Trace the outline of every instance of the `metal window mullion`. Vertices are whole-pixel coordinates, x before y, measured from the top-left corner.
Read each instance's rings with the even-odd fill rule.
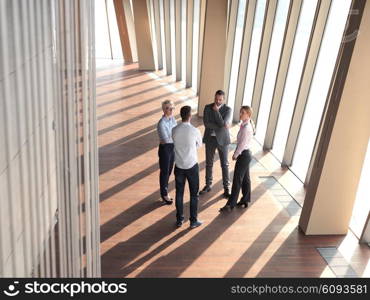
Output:
[[[259,111],[265,76],[267,65],[269,52],[275,20],[277,8],[277,0],[270,0],[266,6],[265,18],[264,22],[259,55],[258,60],[258,64],[254,83],[252,101],[251,105],[254,112],[252,118],[256,125],[257,122]]]
[[[156,41],[157,49],[157,53],[158,69],[161,70],[163,69],[163,65],[162,46],[161,32],[160,17],[160,6],[159,1],[161,0],[152,0],[153,2],[153,15],[155,30]]]
[[[317,7],[313,28],[310,39],[306,58],[299,87],[297,98],[290,127],[282,163],[282,166],[291,166],[293,160],[300,129],[302,124],[304,114],[313,77],[325,29],[329,14],[332,1],[321,1]]]
[[[244,27],[241,55],[236,90],[235,103],[234,107],[235,107],[233,114],[233,121],[238,123],[239,119],[239,111],[237,108],[242,106],[243,102],[245,86],[248,66],[249,60],[250,50],[252,35],[254,19],[255,17],[257,0],[249,0],[247,5],[246,12],[246,16],[245,20]]]
[[[40,199],[42,199],[41,205],[42,215],[42,226],[44,241],[43,239],[42,244],[45,249],[45,261],[46,259],[45,268],[45,276],[50,278],[50,249],[48,239],[48,229],[46,220],[48,219],[47,214],[48,199],[47,190],[47,178],[45,170],[47,168],[45,160],[46,144],[44,119],[47,113],[45,110],[46,97],[45,92],[44,63],[44,59],[43,54],[45,50],[42,46],[42,41],[43,37],[42,26],[43,25],[41,21],[42,16],[41,5],[41,1],[36,1],[36,7],[37,15],[36,13],[37,38],[36,49],[37,47],[38,76],[38,80],[39,96],[38,100],[39,120],[40,121],[39,126],[41,157],[41,167],[42,189],[42,195]]]
[[[181,26],[181,0],[175,0],[175,43],[176,63],[176,81],[181,81],[182,77],[182,48],[181,31],[182,33]]]
[[[92,156],[91,157],[91,183],[92,191],[91,195],[92,217],[92,247],[94,277],[101,277],[100,244],[100,225],[99,202],[99,192],[98,151],[97,132],[96,97],[96,90],[95,88],[96,84],[95,79],[96,75],[95,64],[95,37],[94,18],[95,14],[94,5],[90,2],[89,28],[90,39],[89,48],[89,52],[90,72],[89,76],[90,80],[89,94],[90,120],[90,132],[91,142],[90,147]]]
[[[154,5],[153,0],[146,0],[149,24],[151,41],[152,45],[154,62],[155,68],[158,69],[158,57],[159,53],[157,37],[157,31],[154,16]]]
[[[164,12],[164,1],[166,0],[156,0],[154,1],[158,1],[158,6],[160,22],[160,34],[161,42],[162,60],[163,68],[161,69],[166,69],[166,52],[165,35],[165,31]]]
[[[5,146],[5,155],[8,165],[8,172],[7,170],[8,180],[7,184],[8,192],[8,201],[10,225],[10,229],[11,251],[15,251],[16,247],[16,236],[14,228],[15,224],[14,207],[13,207],[15,196],[14,198],[13,180],[14,172],[12,164],[11,149],[11,139],[12,135],[10,121],[11,112],[10,79],[9,81],[10,70],[8,57],[9,57],[8,49],[9,41],[8,43],[7,18],[6,12],[7,10],[6,2],[0,0],[0,35],[2,38],[2,44],[3,52],[1,57],[2,61],[2,66],[4,86],[4,112]],[[9,277],[18,277],[16,256],[12,253],[10,254],[12,274],[5,274]]]
[[[39,177],[38,166],[36,157],[37,153],[36,127],[35,123],[36,121],[34,103],[37,98],[35,63],[35,58],[36,54],[35,51],[34,40],[30,37],[35,35],[32,21],[34,18],[34,12],[29,1],[27,1],[27,8],[24,10],[28,12],[24,21],[25,31],[28,32],[28,37],[25,49],[27,50],[29,57],[25,67],[28,68],[28,73],[29,93],[27,101],[28,109],[30,111],[29,128],[29,136],[30,142],[31,167],[33,171],[32,188],[32,212],[31,214],[34,219],[32,223],[34,235],[34,243],[35,249],[32,276],[37,277],[42,277],[43,267],[43,262],[41,256],[41,243],[39,231],[40,225],[39,207],[38,202],[39,198]]]
[[[225,64],[224,81],[225,101],[227,104],[230,99],[228,98],[230,82],[232,64],[233,60],[234,47],[237,22],[239,4],[239,0],[232,0],[231,5],[229,13],[228,28],[226,41]]]
[[[201,69],[203,53],[203,43],[204,37],[205,17],[207,0],[199,0],[199,28],[198,52],[198,59],[197,80],[197,89],[196,94],[199,95],[200,89]]]
[[[66,227],[66,209],[68,194],[65,172],[66,166],[65,159],[66,155],[64,139],[66,133],[64,125],[65,113],[64,115],[65,91],[65,73],[63,65],[65,54],[64,7],[60,1],[53,1],[52,4],[55,4],[55,18],[56,34],[54,42],[55,44],[56,65],[54,75],[54,80],[56,83],[57,91],[55,91],[56,123],[56,144],[57,154],[58,198],[58,240],[60,256],[59,259],[60,277],[68,277],[68,245]]]
[[[28,194],[29,204],[28,215],[30,223],[29,228],[31,244],[31,265],[30,276],[38,276],[38,269],[34,270],[33,268],[37,265],[38,259],[37,260],[38,248],[36,236],[37,235],[36,228],[35,203],[36,199],[35,192],[35,167],[33,157],[33,152],[34,150],[32,140],[33,130],[32,132],[34,118],[32,117],[31,110],[32,92],[31,81],[32,71],[31,73],[30,61],[31,57],[30,52],[29,22],[29,16],[28,7],[26,2],[21,2],[21,15],[23,19],[23,22],[21,30],[23,34],[23,39],[24,43],[21,55],[25,58],[24,68],[25,68],[23,83],[26,91],[24,96],[25,102],[25,121],[27,125],[26,128],[26,135],[28,139],[27,155],[28,179]]]
[[[90,175],[90,167],[89,160],[90,162],[89,143],[90,139],[88,129],[88,120],[87,118],[89,109],[87,100],[88,94],[87,86],[86,63],[86,54],[87,50],[86,39],[86,29],[88,25],[86,21],[86,9],[85,2],[84,0],[80,2],[80,18],[81,24],[80,28],[81,34],[81,65],[82,87],[83,116],[83,140],[84,174],[84,187],[85,191],[84,195],[85,209],[84,213],[85,217],[84,219],[85,227],[85,238],[86,260],[86,277],[92,277],[91,250],[91,209],[90,200],[91,194]]]
[[[192,71],[193,61],[193,34],[194,26],[193,22],[194,16],[194,0],[187,0],[186,3],[186,39],[187,43],[186,48],[186,80],[185,85],[186,88],[190,88],[192,85],[192,75],[193,69]]]
[[[48,189],[48,203],[52,199],[51,180],[51,169],[50,148],[51,142],[49,138],[49,131],[51,127],[50,114],[49,116],[50,110],[46,102],[50,100],[52,96],[51,89],[51,85],[47,83],[46,88],[46,96],[45,107],[48,108],[46,114],[45,123],[46,145],[47,154],[46,156]],[[47,17],[48,12],[47,7],[47,0],[43,0],[43,9],[44,13],[42,14],[43,18],[43,31],[45,55],[44,74],[45,82],[51,77],[50,62],[51,64],[50,51],[50,45],[49,41],[51,39],[46,28],[50,28],[51,25]],[[56,255],[54,225],[54,211],[52,211],[52,207],[51,203],[48,204],[49,214],[50,241],[51,253],[50,261],[51,265],[51,277],[56,277]],[[54,81],[51,81],[52,86]]]
[[[21,101],[25,99],[25,93],[23,88],[25,80],[24,76],[25,74],[22,69],[22,67],[24,57],[21,53],[20,38],[22,37],[22,33],[19,27],[19,19],[22,17],[17,15],[17,12],[20,12],[19,4],[16,0],[13,4],[13,12],[12,19],[13,17],[14,38],[15,70],[15,76],[16,86],[15,90],[16,110],[16,121],[19,126],[19,131],[17,135],[18,143],[20,147],[19,157],[20,159],[19,168],[21,199],[20,198],[21,206],[21,213],[22,221],[21,219],[22,233],[23,249],[24,269],[24,276],[29,276],[29,265],[28,252],[31,247],[29,246],[28,239],[31,234],[29,231],[30,228],[25,226],[26,218],[25,208],[26,206],[26,201],[30,192],[26,193],[25,186],[26,178],[26,174],[24,156],[25,148],[29,149],[26,142],[24,146],[22,144],[25,139],[25,137],[20,127],[22,123],[20,109],[21,105]],[[28,115],[28,110],[26,105],[25,110],[25,114]],[[26,132],[27,126],[24,126]]]
[[[90,213],[92,221],[91,226],[91,231],[88,233],[91,237],[92,268],[92,272],[94,277],[97,270],[96,257],[97,252],[96,247],[97,239],[95,223],[95,210],[93,200],[95,195],[93,189],[94,175],[93,177],[94,168],[93,161],[94,157],[93,146],[93,132],[92,115],[93,105],[91,99],[93,92],[93,82],[92,73],[93,63],[92,59],[93,55],[92,53],[93,47],[92,49],[93,34],[91,26],[92,7],[90,4],[89,8],[88,20],[88,54],[89,66],[88,83],[89,81],[88,91],[89,115],[88,113],[89,135],[89,148],[90,158],[89,162],[90,168],[90,176],[91,198]]]
[[[67,160],[66,161],[66,172],[68,196],[66,212],[67,237],[69,256],[69,268],[68,277],[74,277],[75,273],[74,262],[75,253],[74,244],[74,234],[73,229],[75,228],[75,224],[73,216],[72,217],[73,202],[75,202],[75,189],[74,182],[75,184],[74,161],[74,148],[71,142],[75,139],[74,135],[73,120],[73,111],[70,104],[74,101],[72,91],[71,60],[71,46],[70,9],[70,0],[64,1],[65,11],[64,9],[65,28],[65,42],[66,56],[62,66],[65,68],[66,82],[65,117],[65,129],[66,134],[64,142],[66,145]]]
[[[282,53],[280,58],[276,81],[273,94],[271,106],[263,148],[266,150],[270,150],[273,146],[274,138],[277,126],[280,109],[284,90],[288,72],[290,62],[292,54],[294,42],[301,10],[302,6],[303,0],[295,0],[290,2],[290,5],[287,18],[287,23],[283,43],[282,49]]]
[[[42,216],[40,213],[40,203],[42,194],[40,185],[42,185],[42,177],[40,180],[40,175],[41,173],[40,168],[41,168],[39,159],[37,154],[41,152],[40,137],[40,133],[38,129],[38,124],[36,124],[41,118],[39,112],[39,107],[38,102],[40,98],[39,89],[38,74],[39,70],[35,60],[37,60],[37,47],[35,39],[31,38],[31,50],[32,56],[31,60],[32,64],[32,91],[33,95],[32,100],[32,114],[34,119],[33,124],[33,131],[35,143],[34,153],[34,157],[36,173],[36,195],[35,199],[36,215],[37,224],[36,232],[38,247],[38,251],[40,271],[40,277],[45,277],[46,269],[43,252],[44,250],[42,246],[43,242],[41,239],[39,231],[43,229],[43,221]],[[29,11],[32,12],[29,19],[30,23],[30,28],[31,32],[30,36],[37,36],[35,26],[35,21],[36,19],[35,12],[32,10],[36,7],[29,3]]]
[[[73,273],[72,277],[79,277],[80,266],[79,259],[79,223],[78,216],[79,194],[78,171],[77,160],[78,162],[78,144],[77,140],[78,136],[77,127],[78,119],[76,118],[79,113],[77,107],[78,98],[75,84],[76,80],[75,69],[76,71],[76,61],[75,57],[76,49],[75,28],[76,21],[74,17],[75,13],[74,5],[76,1],[71,1],[69,6],[70,22],[70,60],[69,67],[71,82],[70,88],[71,90],[71,97],[69,100],[69,115],[70,119],[68,121],[70,136],[68,143],[69,143],[71,156],[70,157],[71,180],[72,184],[71,191],[72,195],[71,208],[72,242],[72,250],[73,262],[72,267]]]
[[[80,31],[81,25],[81,21],[79,17],[79,7],[80,1],[73,1],[74,9],[73,7],[74,21],[74,41],[75,45],[74,50],[74,63],[75,61],[74,76],[75,80],[73,86],[75,90],[74,94],[76,95],[75,114],[77,117],[75,121],[76,135],[76,150],[77,182],[77,192],[76,211],[75,216],[78,227],[74,229],[79,233],[78,240],[78,245],[79,253],[78,258],[79,272],[78,277],[84,277],[83,255],[84,255],[83,251],[84,247],[83,242],[83,217],[82,204],[84,200],[83,194],[85,193],[85,189],[83,179],[82,153],[80,152],[81,134],[81,128],[80,123],[82,123],[81,118],[81,110],[83,114],[82,97],[82,89],[80,89],[80,79],[82,70],[81,57],[81,36]]]
[[[59,73],[61,78],[60,83],[62,88],[61,92],[62,96],[61,103],[61,132],[63,133],[61,136],[62,150],[63,148],[61,165],[63,170],[62,176],[64,185],[62,189],[64,196],[62,200],[62,214],[61,218],[63,222],[63,228],[65,244],[64,252],[66,257],[65,272],[65,277],[70,277],[72,265],[71,258],[71,242],[69,210],[70,204],[70,180],[68,160],[69,160],[68,143],[67,114],[68,92],[69,94],[68,85],[68,76],[66,67],[67,47],[66,14],[65,2],[58,2],[61,10],[60,17],[61,30],[60,31],[61,35],[59,39],[61,42],[60,72]]]
[[[108,30],[109,43],[111,56],[112,61],[114,59],[112,46],[111,35],[110,25],[109,18],[108,10],[108,6],[107,1],[109,0],[105,0],[105,9],[106,19]]]
[[[171,37],[170,16],[170,0],[163,0],[164,8],[163,6],[164,14],[164,23],[165,41],[165,45],[166,65],[166,75],[172,75],[172,66],[171,45]]]

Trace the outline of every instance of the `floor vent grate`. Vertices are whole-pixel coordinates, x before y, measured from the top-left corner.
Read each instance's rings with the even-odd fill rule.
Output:
[[[346,277],[354,278],[358,277],[357,273],[355,271],[352,267],[339,251],[336,247],[318,247],[320,248],[316,248],[325,261],[336,276],[337,277],[347,278]]]

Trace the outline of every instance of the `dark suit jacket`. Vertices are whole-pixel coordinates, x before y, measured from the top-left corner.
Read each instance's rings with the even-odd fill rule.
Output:
[[[211,107],[215,104],[212,103],[205,106],[204,110],[203,119],[205,127],[205,131],[203,139],[203,142],[206,143],[210,140],[212,131],[213,129],[215,132],[217,141],[219,145],[224,146],[230,144],[230,138],[229,129],[225,128],[225,123],[231,124],[232,118],[232,109],[225,104],[218,111],[214,111]]]

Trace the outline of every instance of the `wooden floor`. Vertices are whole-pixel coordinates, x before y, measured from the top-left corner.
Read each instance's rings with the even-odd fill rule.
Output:
[[[214,167],[214,188],[210,194],[199,199],[199,219],[205,221],[201,227],[190,230],[188,221],[179,229],[175,228],[175,207],[162,205],[159,198],[158,140],[155,126],[161,115],[161,102],[165,99],[171,99],[175,101],[177,119],[181,105],[187,104],[196,109],[196,98],[193,92],[161,72],[150,73],[138,72],[136,64],[126,65],[112,64],[97,70],[97,107],[99,138],[101,238],[102,277],[336,277],[318,251],[316,247],[341,247],[346,244],[353,252],[344,257],[353,261],[357,274],[363,277],[370,256],[368,248],[348,241],[349,236],[304,236],[297,228],[299,215],[291,215],[275,198],[263,181],[262,176],[274,176],[301,203],[304,196],[303,188],[289,171],[275,168],[276,161],[261,150],[257,142],[253,146],[253,153],[256,159],[252,167],[252,204],[247,210],[239,209],[229,214],[219,214],[218,209],[226,203],[222,198],[221,169],[217,160]],[[199,152],[201,188],[204,184],[205,152],[204,146]],[[195,117],[191,122],[203,132],[202,120]],[[188,190],[186,189],[185,218],[189,216]],[[174,196],[174,177],[170,178],[170,193]],[[232,129],[234,139],[237,128]],[[232,161],[231,170],[235,167]]]

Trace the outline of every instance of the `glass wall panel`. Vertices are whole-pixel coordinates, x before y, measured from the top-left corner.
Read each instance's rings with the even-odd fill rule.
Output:
[[[276,79],[279,64],[280,60],[286,25],[290,2],[290,0],[280,0],[278,3],[277,11],[276,13],[269,54],[262,92],[260,109],[258,113],[258,119],[256,129],[256,137],[262,144],[264,139],[267,127],[267,125]]]
[[[263,26],[265,16],[266,4],[266,0],[258,0],[256,8],[256,12],[254,20],[252,36],[250,50],[250,54],[248,64],[244,94],[243,105],[251,105],[252,98],[255,79],[261,42]]]
[[[357,191],[355,203],[351,220],[350,225],[351,229],[358,238],[360,238],[366,221],[369,214],[370,208],[370,203],[369,199],[370,191],[370,184],[369,186],[370,178],[370,139],[369,139],[366,156],[364,162],[360,179],[359,185]]]
[[[235,98],[237,81],[238,79],[238,74],[241,52],[241,48],[243,37],[244,20],[245,16],[246,8],[246,0],[240,0],[239,3],[236,28],[234,43],[233,55],[231,71],[230,80],[229,91],[228,100],[229,98],[228,104],[233,110],[234,108]],[[235,108],[238,109],[240,108]]]
[[[176,47],[175,30],[176,26],[175,25],[175,1],[169,1],[170,3],[170,26],[171,46],[171,50],[172,70],[172,74],[175,75],[176,73]]]
[[[350,0],[334,0],[331,6],[320,51],[315,70],[301,127],[294,156],[293,163],[291,168],[302,181],[304,181],[308,169],[312,154],[323,111],[326,101],[327,95],[341,42],[351,2]]]
[[[95,48],[96,58],[105,59],[123,59],[123,55],[121,45],[116,16],[114,7],[113,0],[103,1],[105,0],[95,0],[95,4],[96,8],[95,13],[95,24],[96,28],[95,35],[95,39],[97,42]]]
[[[272,151],[279,160],[282,160],[287,139],[294,108],[304,64],[307,53],[307,49],[317,5],[317,0],[304,0],[301,11],[290,62],[280,110],[276,132]]]
[[[192,89],[197,92],[197,74],[199,57],[199,53],[198,49],[199,45],[199,36],[200,16],[200,0],[194,0],[194,5],[193,26],[193,59],[192,64],[193,62],[192,69]]]

